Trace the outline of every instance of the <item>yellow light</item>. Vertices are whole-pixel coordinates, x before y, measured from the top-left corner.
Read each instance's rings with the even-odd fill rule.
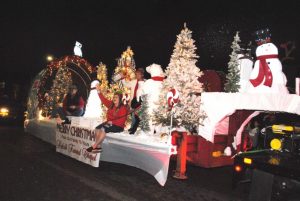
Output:
[[[53,56],[49,55],[47,57],[47,61],[50,61],[48,62],[53,61]]]
[[[275,138],[271,140],[270,145],[272,149],[276,150],[280,150],[282,146],[282,143],[280,139]]]
[[[0,116],[4,116],[2,117],[7,116],[8,116],[9,112],[8,108],[3,107],[3,108],[0,109]]]
[[[2,113],[8,113],[9,112],[8,108],[1,108],[0,111]]]
[[[282,131],[287,131],[291,132],[295,129],[291,126],[279,125],[272,125],[272,130],[274,133],[281,134],[286,134]]]
[[[250,164],[248,165],[252,164],[252,159],[248,158],[244,158],[244,163],[246,164]]]

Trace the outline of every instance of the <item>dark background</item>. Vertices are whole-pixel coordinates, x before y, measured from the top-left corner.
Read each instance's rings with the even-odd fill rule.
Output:
[[[49,53],[57,58],[68,55],[73,55],[74,41],[80,41],[83,45],[83,57],[95,66],[101,61],[106,64],[110,72],[116,67],[116,60],[129,44],[135,53],[134,57],[138,67],[145,67],[153,63],[161,64],[163,68],[167,66],[176,41],[176,37],[180,32],[185,21],[189,29],[193,30],[193,38],[196,42],[197,53],[200,57],[197,64],[201,70],[210,69],[227,71],[227,65],[231,51],[230,46],[236,31],[240,31],[240,36],[243,43],[253,42],[253,52],[255,47],[253,32],[267,27],[271,30],[273,43],[278,47],[281,55],[280,44],[287,41],[295,41],[298,47],[300,34],[300,7],[297,1],[285,1],[275,2],[270,0],[252,1],[224,1],[158,0],[141,1],[136,0],[120,1],[113,0],[105,1],[92,1],[14,1],[1,5],[0,21],[1,25],[0,49],[1,67],[0,81],[19,83],[29,83],[34,76],[47,65],[46,57]],[[298,65],[299,52],[297,48],[293,53],[295,60],[290,63],[293,67],[290,73],[285,69],[288,79],[293,79],[288,74],[299,75]]]

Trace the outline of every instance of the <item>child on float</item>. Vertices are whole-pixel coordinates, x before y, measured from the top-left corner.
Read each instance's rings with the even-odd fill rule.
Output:
[[[101,92],[99,92],[99,96],[102,102],[107,108],[107,121],[99,125],[95,128],[96,130],[96,138],[95,142],[91,147],[87,148],[88,153],[89,152],[99,152],[103,151],[101,145],[105,138],[107,133],[111,132],[116,133],[125,131],[124,130],[125,124],[127,117],[128,113],[128,109],[127,106],[123,105],[122,100],[122,94],[118,93],[115,93],[112,100],[108,100]]]

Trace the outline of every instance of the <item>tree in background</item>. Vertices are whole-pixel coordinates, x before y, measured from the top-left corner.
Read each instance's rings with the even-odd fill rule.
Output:
[[[46,100],[42,111],[42,115],[45,116],[49,116],[55,108],[62,105],[63,100],[65,96],[68,92],[69,88],[72,84],[71,72],[70,72],[66,66],[63,66],[59,68],[57,72],[51,88],[49,94],[46,94]]]
[[[175,88],[179,93],[179,97],[180,101],[173,109],[173,126],[180,126],[190,131],[192,131],[196,125],[198,125],[200,120],[203,116],[200,112],[200,96],[196,96],[203,91],[202,85],[197,79],[203,74],[196,65],[197,59],[198,57],[195,52],[196,50],[195,42],[192,38],[192,31],[187,28],[185,23],[183,29],[179,35],[177,35],[177,40],[174,47],[175,48],[171,57],[170,62],[166,70],[166,75],[167,77],[164,81],[162,90],[160,94],[159,107],[155,115],[154,119],[155,123],[161,123],[164,125],[170,125],[170,113],[166,97],[169,90]]]
[[[231,46],[232,50],[233,50],[230,56],[230,60],[228,64],[228,73],[226,76],[226,82],[224,88],[225,92],[238,92],[240,87],[239,83],[240,81],[240,77],[239,64],[238,60],[239,60],[238,56],[238,52],[242,51],[241,50],[239,43],[240,42],[241,42],[239,35],[239,32],[236,32],[236,34],[234,37],[234,39]]]

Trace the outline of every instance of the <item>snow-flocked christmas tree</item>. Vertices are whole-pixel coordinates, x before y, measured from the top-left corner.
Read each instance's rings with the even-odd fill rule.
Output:
[[[178,36],[177,34],[177,40],[174,47],[175,47],[168,66],[166,69],[166,74],[167,78],[164,80],[162,90],[160,94],[159,107],[155,114],[154,120],[157,124],[161,123],[164,125],[170,125],[170,116],[171,112],[168,110],[167,95],[168,91],[173,88],[177,89],[180,95],[179,97],[180,101],[177,105],[173,107],[173,126],[184,127],[186,130],[191,131],[199,124],[199,121],[204,115],[200,113],[199,109],[200,107],[200,96],[196,96],[203,91],[202,85],[197,79],[203,74],[200,70],[196,65],[197,59],[198,57],[195,52],[196,50],[195,42],[192,38],[192,31],[187,28],[185,23],[184,28]]]
[[[225,92],[238,92],[240,87],[239,83],[240,81],[239,62],[238,63],[239,57],[238,59],[238,54],[241,50],[239,43],[240,42],[241,42],[239,35],[239,32],[236,32],[236,34],[234,37],[234,39],[231,46],[232,50],[233,50],[230,56],[230,60],[228,64],[228,72],[226,76],[226,81],[225,86],[224,88]]]
[[[55,108],[62,104],[64,97],[67,93],[69,88],[72,84],[71,72],[70,72],[66,66],[63,66],[58,69],[53,84],[47,97],[48,97],[43,108],[42,112],[43,116],[49,116]]]

